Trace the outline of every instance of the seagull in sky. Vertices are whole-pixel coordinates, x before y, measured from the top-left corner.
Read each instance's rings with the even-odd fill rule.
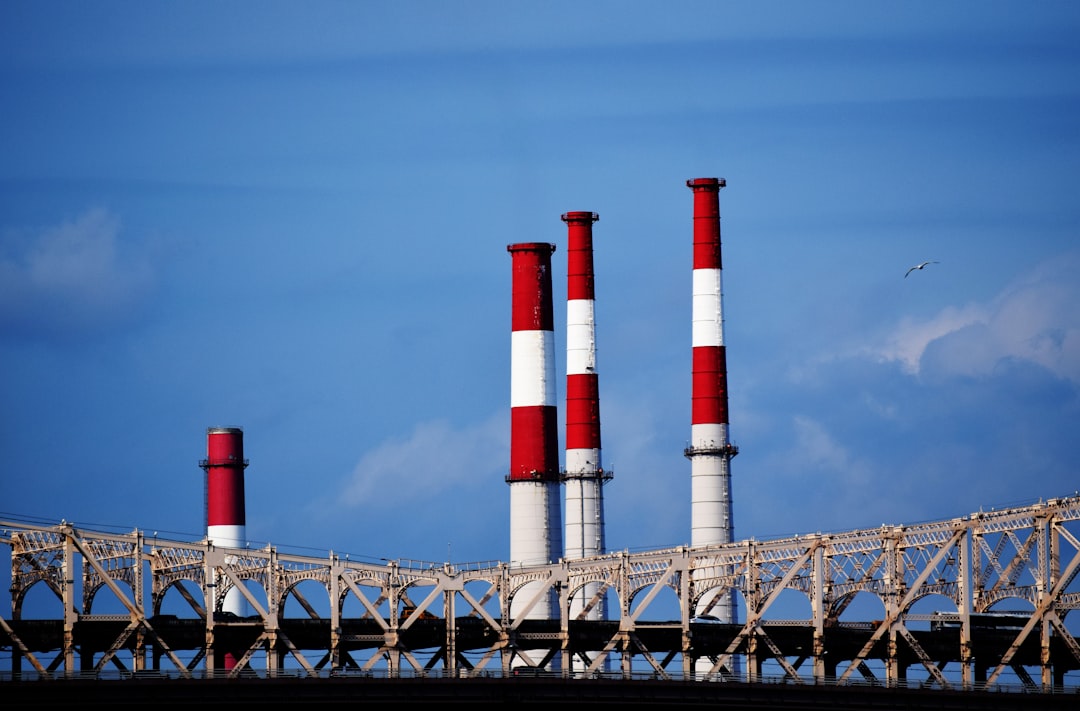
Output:
[[[905,274],[905,279],[913,270],[921,270],[928,265],[938,263],[940,263],[936,261],[925,261],[923,262],[908,269],[908,270]]]

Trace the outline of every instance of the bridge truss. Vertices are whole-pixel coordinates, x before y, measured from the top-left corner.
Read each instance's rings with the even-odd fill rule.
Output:
[[[788,683],[912,685],[948,689],[990,688],[1014,680],[1038,691],[1067,687],[1080,668],[1079,619],[1080,588],[1080,497],[1075,496],[936,522],[708,546],[619,553],[546,565],[419,563],[401,560],[375,564],[340,558],[288,555],[270,546],[258,550],[221,548],[206,540],[192,542],[92,531],[64,522],[52,526],[0,520],[0,541],[11,553],[11,616],[0,618],[0,650],[9,651],[13,678],[159,673],[177,677],[295,673],[312,676],[362,674],[468,677],[535,673],[583,676],[649,674],[657,678],[756,681],[780,675]],[[726,625],[693,617],[700,603],[720,602],[728,591],[736,591],[743,621]],[[23,619],[24,605],[35,586],[44,586],[60,611],[50,619]],[[223,611],[222,602],[230,589],[242,594],[254,614],[238,618]],[[528,619],[550,595],[559,596],[559,619]],[[592,601],[571,620],[570,601],[580,590],[595,590]],[[599,621],[584,619],[604,599],[612,619]]]

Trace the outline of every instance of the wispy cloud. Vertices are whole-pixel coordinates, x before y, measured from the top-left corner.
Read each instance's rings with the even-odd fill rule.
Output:
[[[154,270],[146,259],[124,248],[119,239],[120,220],[105,209],[91,209],[75,220],[20,238],[12,234],[5,237],[6,246],[0,254],[0,327],[11,336],[37,340],[58,340],[112,329],[127,322],[139,312],[154,284]]]
[[[968,328],[986,324],[989,318],[986,307],[974,305],[969,305],[961,307],[949,306],[928,320],[919,320],[909,317],[903,317],[892,333],[883,344],[868,349],[868,353],[881,362],[897,362],[903,371],[911,375],[918,375],[922,358],[929,344]]]
[[[1009,284],[989,303],[947,307],[928,320],[904,318],[882,344],[868,348],[865,353],[881,362],[896,362],[909,375],[939,378],[952,376],[987,377],[1007,362],[1026,361],[1042,366],[1058,377],[1080,384],[1080,283],[1076,276],[1080,271],[1080,253],[1068,253],[1038,265]]]
[[[386,442],[364,455],[354,469],[340,497],[340,503],[351,508],[369,505],[386,497],[388,492],[398,492],[414,501],[431,499],[449,490],[459,489],[464,485],[490,482],[492,469],[505,469],[509,460],[509,430],[508,415],[494,415],[486,420],[457,429],[445,420],[418,423],[407,438]]]

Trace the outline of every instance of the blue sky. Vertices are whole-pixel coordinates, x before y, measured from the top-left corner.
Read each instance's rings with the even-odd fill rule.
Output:
[[[292,551],[459,562],[509,557],[510,243],[552,241],[560,400],[565,396],[566,211],[593,210],[603,460],[615,477],[605,488],[608,548],[642,550],[690,540],[690,365],[692,198],[686,179],[719,176],[731,434],[741,453],[732,462],[736,539],[936,520],[1073,493],[1080,484],[1080,206],[1075,187],[1080,148],[1080,5],[1069,2],[425,2],[7,2],[0,6],[0,301],[0,515],[198,537],[203,531],[202,460],[208,427],[239,426],[245,431],[248,536]],[[909,266],[937,262],[904,278]]]

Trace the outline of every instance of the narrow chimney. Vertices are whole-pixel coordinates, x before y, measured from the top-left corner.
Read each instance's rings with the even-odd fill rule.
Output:
[[[584,558],[606,553],[603,486],[613,476],[602,467],[600,413],[595,325],[595,287],[592,225],[600,218],[595,212],[567,212],[560,217],[568,226],[567,350],[565,485],[565,550],[567,559]],[[584,620],[602,620],[607,618],[606,597],[593,600],[602,587],[594,581],[585,585],[570,598],[569,611],[570,619],[577,619],[584,611]],[[571,663],[586,668],[585,663],[575,657]],[[597,652],[588,655],[591,659]]]
[[[205,487],[206,533],[208,542],[219,548],[240,548],[246,545],[246,528],[244,472],[249,462],[244,458],[243,431],[235,427],[207,428],[207,458],[199,462],[205,473]],[[246,617],[247,605],[244,596],[236,587],[230,587],[221,600],[220,611]],[[207,615],[217,613],[220,591],[226,587],[226,581],[219,578],[212,581],[214,585]],[[228,650],[217,653],[225,670],[234,668],[239,657]]]
[[[721,236],[718,192],[727,183],[719,178],[697,178],[686,182],[693,193],[692,358],[692,417],[690,446],[683,452],[691,461],[692,495],[691,518],[691,543],[695,546],[733,542],[733,531],[730,461],[739,451],[729,440],[727,371],[723,330]],[[734,622],[734,592],[718,601],[705,600],[699,611],[707,611],[726,622]]]
[[[569,212],[561,216],[568,226],[568,263],[566,429],[565,477],[566,487],[566,558],[581,558],[605,553],[602,484],[611,477],[602,467],[600,413],[595,326],[595,302],[592,225],[600,218],[597,214],[589,212]]]
[[[220,547],[242,547],[246,542],[246,531],[244,473],[248,463],[244,458],[243,443],[243,430],[235,427],[207,428],[207,458],[200,463],[206,474],[206,523],[208,540]]]
[[[511,410],[510,472],[506,479],[510,487],[510,564],[515,565],[545,564],[558,561],[563,555],[561,501],[555,384],[554,331],[552,291],[551,258],[556,246],[548,243],[522,243],[507,245],[512,261]],[[548,605],[537,605],[524,616],[531,619],[551,619],[558,614],[558,598],[551,594]],[[517,594],[514,599],[525,605],[532,595]],[[516,617],[517,610],[512,608],[511,615]]]

